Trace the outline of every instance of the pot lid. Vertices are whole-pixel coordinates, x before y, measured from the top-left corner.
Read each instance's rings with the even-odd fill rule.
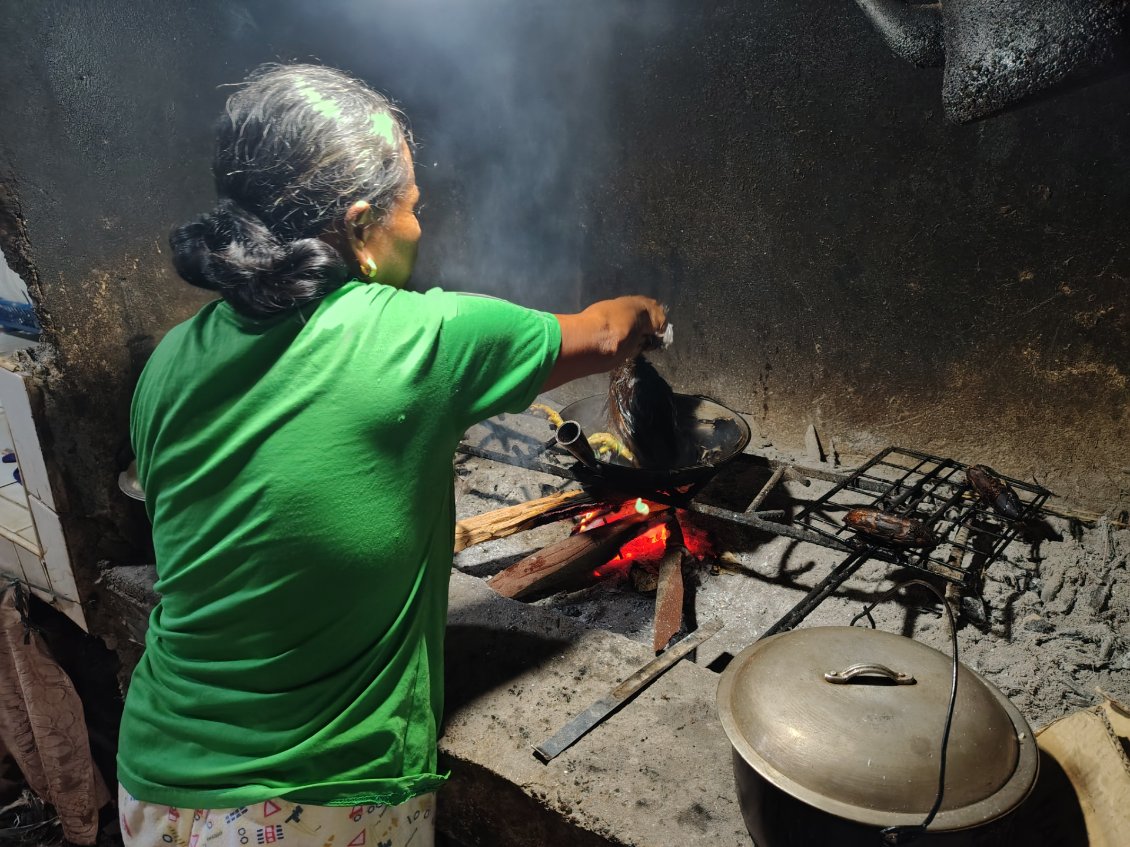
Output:
[[[949,696],[952,658],[912,639],[862,627],[814,627],[783,633],[754,643],[733,659],[721,677],[718,696],[721,721],[734,747],[749,766],[774,785],[806,803],[849,820],[883,827],[920,824],[935,800],[939,774],[939,755]],[[980,675],[961,664],[959,668],[957,699],[948,749],[944,800],[930,831],[960,829],[984,823],[1009,812],[1027,796],[1036,778],[1038,755],[1030,728],[1013,704]]]
[[[136,460],[131,462],[127,469],[119,474],[118,479],[119,489],[125,494],[133,499],[141,501],[145,501],[145,495],[140,485],[137,473]]]

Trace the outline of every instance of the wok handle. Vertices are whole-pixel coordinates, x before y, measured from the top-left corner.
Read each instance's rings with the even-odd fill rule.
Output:
[[[849,684],[858,677],[880,677],[888,679],[898,685],[908,685],[915,684],[916,680],[912,675],[895,671],[884,665],[876,663],[858,663],[838,672],[828,672],[824,674],[825,681],[835,684]]]
[[[599,470],[599,465],[592,448],[580,424],[574,420],[563,421],[556,431],[556,440],[558,444],[572,454],[578,461],[591,470]]]

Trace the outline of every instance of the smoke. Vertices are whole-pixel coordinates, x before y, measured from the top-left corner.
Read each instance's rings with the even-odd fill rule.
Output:
[[[601,221],[609,214],[607,185],[619,155],[616,98],[619,87],[612,65],[617,53],[628,41],[656,38],[669,27],[665,4],[637,3],[626,0],[539,2],[532,0],[405,0],[401,2],[294,4],[305,43],[318,46],[317,30],[332,20],[333,34],[317,57],[358,75],[402,104],[418,141],[417,175],[423,194],[420,217],[425,232],[413,285],[482,292],[557,311],[581,307],[581,283],[590,244],[601,237]]]

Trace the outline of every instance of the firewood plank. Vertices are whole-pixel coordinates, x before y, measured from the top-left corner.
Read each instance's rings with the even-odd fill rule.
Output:
[[[665,649],[670,640],[679,632],[683,624],[684,584],[683,567],[685,548],[679,543],[672,543],[660,563],[653,629],[653,650],[657,653]]]
[[[542,498],[494,510],[456,522],[454,553],[487,541],[504,538],[530,529],[580,514],[590,509],[594,501],[592,497],[582,489],[559,492]]]
[[[545,593],[565,587],[570,587],[581,581],[595,569],[615,556],[619,548],[663,522],[663,518],[653,516],[657,510],[653,508],[652,515],[631,515],[613,523],[574,535],[532,554],[497,574],[487,584],[501,595],[520,600],[535,593]]]

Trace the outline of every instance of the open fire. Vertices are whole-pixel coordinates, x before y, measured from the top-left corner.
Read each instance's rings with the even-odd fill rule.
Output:
[[[633,564],[655,571],[667,550],[672,534],[669,520],[632,539],[622,546],[614,557],[594,570],[593,574],[597,579],[612,577],[625,578]],[[670,508],[666,505],[639,498],[625,502],[618,507],[600,507],[581,514],[573,533],[581,533],[625,519],[633,515],[647,515],[658,514]],[[701,562],[712,559],[718,554],[708,533],[693,523],[688,511],[675,508],[673,519],[677,521],[681,534],[683,547],[694,560]]]
[[[692,522],[690,512],[658,502],[636,498],[606,502],[574,512],[576,524],[568,537],[526,557],[490,578],[490,585],[497,593],[516,599],[526,599],[556,591],[571,591],[602,582],[624,582],[630,580],[639,592],[657,595],[653,644],[658,653],[682,630],[684,619],[684,600],[694,596],[684,591],[684,569],[688,564],[716,558],[715,547],[708,533]],[[545,500],[551,501],[554,508],[569,508],[564,502],[580,494],[563,493],[544,499],[537,513],[546,513]],[[529,526],[529,515],[514,516],[511,509],[504,511],[503,525]],[[475,535],[465,526],[466,534]]]

